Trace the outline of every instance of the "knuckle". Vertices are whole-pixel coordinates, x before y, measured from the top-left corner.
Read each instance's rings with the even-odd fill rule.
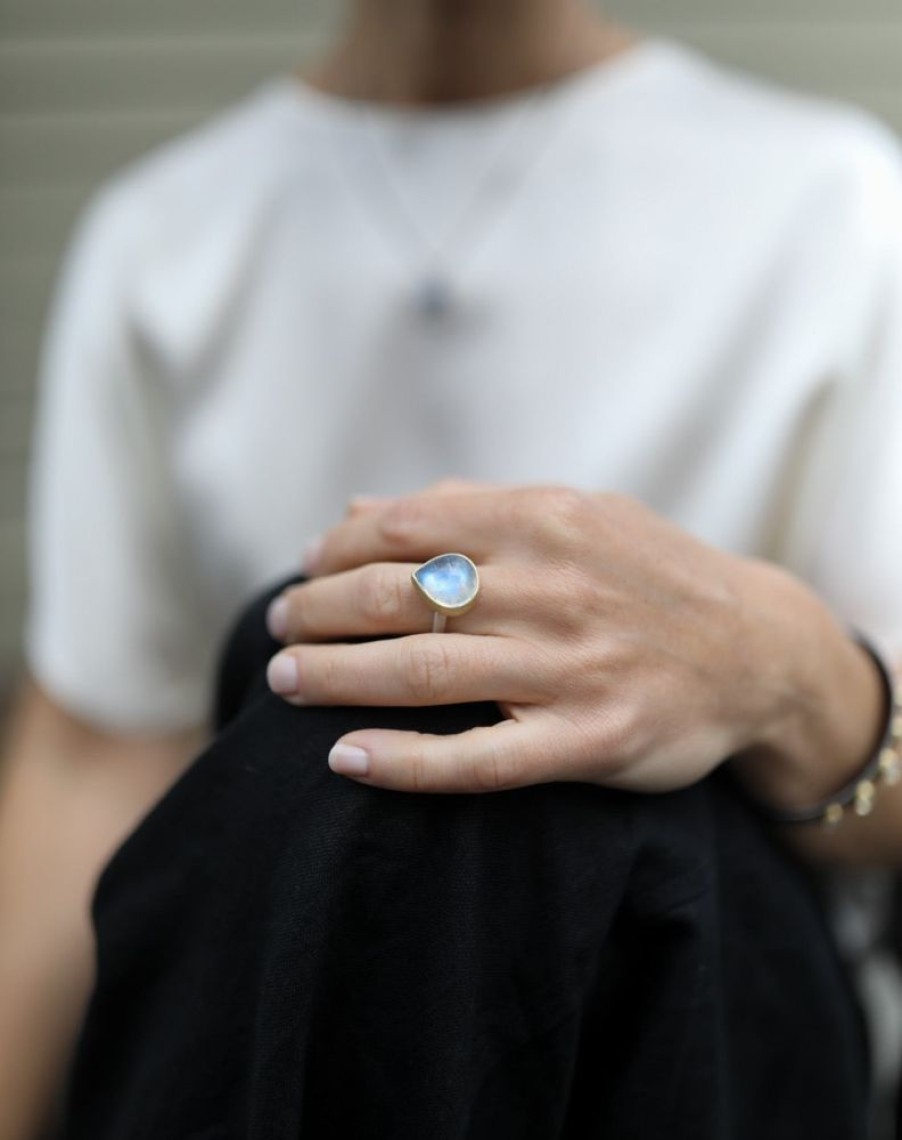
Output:
[[[362,579],[358,599],[362,614],[365,620],[377,626],[394,623],[398,618],[402,610],[402,597],[397,575],[387,568],[379,566],[367,567]]]
[[[468,783],[481,791],[501,791],[517,787],[522,783],[523,767],[521,758],[517,754],[494,743],[487,751],[471,764]]]
[[[623,511],[632,500],[623,493],[615,491],[604,491],[597,494],[597,502],[607,511],[615,513]]]
[[[649,512],[648,508],[638,500],[621,492],[610,491],[599,494],[596,498],[596,505],[602,518],[611,526],[627,524]]]
[[[546,508],[549,518],[561,526],[571,529],[579,527],[583,524],[587,503],[586,496],[582,493],[571,488],[563,487],[549,488]]]
[[[405,550],[410,549],[423,531],[424,503],[414,499],[402,499],[390,505],[381,516],[379,523],[380,535],[390,549]]]
[[[449,477],[440,480],[433,484],[429,489],[431,493],[442,495],[460,494],[472,489],[472,484],[458,478]]]
[[[409,691],[416,700],[424,704],[432,704],[441,703],[446,693],[451,673],[451,665],[447,649],[440,639],[432,639],[420,643],[411,648],[408,654],[406,666],[406,681]]]
[[[312,676],[308,674],[308,687],[318,700],[325,703],[329,703],[342,699],[342,688],[340,682],[340,673],[337,660],[331,653],[327,653],[319,658],[318,666]]]
[[[538,525],[546,535],[558,540],[570,542],[581,534],[585,528],[585,518],[587,507],[587,499],[584,494],[572,488],[551,486],[536,489],[530,493],[528,508],[533,528]]]
[[[409,781],[410,791],[419,792],[428,790],[429,783],[426,757],[421,747],[417,747],[411,752],[408,763]]]

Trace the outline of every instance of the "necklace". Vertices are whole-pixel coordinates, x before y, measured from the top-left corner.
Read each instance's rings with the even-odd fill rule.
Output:
[[[433,324],[444,322],[459,306],[458,281],[464,264],[476,251],[524,187],[542,149],[539,145],[527,149],[526,158],[509,174],[502,195],[497,192],[497,181],[510,151],[520,135],[549,104],[550,84],[538,89],[526,102],[512,125],[508,122],[460,207],[438,234],[430,233],[413,215],[407,205],[403,187],[377,135],[371,110],[364,105],[358,108],[372,161],[378,172],[378,181],[395,233],[395,242],[403,241],[410,251],[410,258],[418,263],[415,282],[411,290],[411,308],[423,321]],[[384,229],[386,218],[380,218]]]

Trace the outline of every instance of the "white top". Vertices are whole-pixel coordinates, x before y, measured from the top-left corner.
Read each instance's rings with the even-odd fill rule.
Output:
[[[118,729],[174,728],[204,719],[217,647],[230,620],[251,593],[296,566],[305,543],[341,515],[351,494],[411,492],[446,474],[503,482],[554,482],[630,493],[713,544],[786,563],[815,586],[842,616],[902,652],[902,171],[894,136],[862,111],[794,94],[728,71],[674,41],[652,39],[545,92],[437,111],[368,107],[319,94],[290,78],[272,82],[233,110],[133,167],[99,195],[80,228],[62,278],[45,356],[33,499],[33,591],[27,642],[34,673],[61,703],[95,722]],[[417,307],[435,245],[453,294],[448,313],[430,317]]]

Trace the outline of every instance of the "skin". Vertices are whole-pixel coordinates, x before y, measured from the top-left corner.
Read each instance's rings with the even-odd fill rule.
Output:
[[[358,503],[307,558],[312,581],[286,591],[269,609],[269,629],[289,646],[269,663],[269,685],[292,703],[410,706],[494,700],[506,718],[497,725],[449,737],[372,730],[353,732],[337,742],[329,761],[335,771],[373,785],[420,792],[492,791],[552,780],[581,780],[642,792],[661,792],[697,782],[730,756],[753,793],[773,807],[805,807],[844,786],[875,749],[885,717],[880,680],[874,664],[806,585],[777,566],[709,547],[632,499],[556,488],[492,488],[447,484],[408,499]],[[843,862],[902,863],[902,795],[898,787],[882,789],[875,814],[828,832],[819,825],[789,828],[793,841],[812,857]],[[445,550],[467,553],[480,567],[481,594],[475,607],[440,634],[431,633],[432,612],[409,580],[415,565]],[[347,638],[386,636],[390,639],[344,645]]]
[[[11,725],[0,789],[0,1019],[0,1140],[33,1140],[44,1122],[66,1064],[93,976],[93,942],[89,918],[89,899],[98,870],[150,806],[181,773],[200,744],[199,732],[166,736],[124,737],[104,732],[69,714],[32,682],[23,687]]]
[[[637,35],[604,18],[577,0],[357,0],[347,28],[330,55],[304,77],[307,81],[332,94],[347,98],[410,105],[425,105],[491,98],[552,82],[624,50],[636,41]]]

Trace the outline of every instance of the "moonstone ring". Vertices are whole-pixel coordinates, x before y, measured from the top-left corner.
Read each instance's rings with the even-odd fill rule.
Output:
[[[477,568],[469,558],[459,553],[446,553],[433,558],[417,568],[412,574],[413,583],[434,611],[432,632],[444,632],[448,616],[460,616],[469,611],[475,604],[479,590],[479,578]]]

